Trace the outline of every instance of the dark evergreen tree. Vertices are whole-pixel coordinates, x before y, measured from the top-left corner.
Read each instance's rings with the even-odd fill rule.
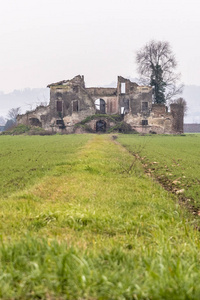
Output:
[[[150,80],[150,84],[153,88],[154,98],[154,103],[164,103],[166,102],[165,95],[165,90],[166,84],[163,79],[163,75],[162,77],[163,72],[161,66],[157,64],[154,66],[152,66],[152,72]]]

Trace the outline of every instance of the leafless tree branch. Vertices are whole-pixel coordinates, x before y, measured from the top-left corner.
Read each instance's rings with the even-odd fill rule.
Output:
[[[162,70],[162,75],[164,83],[165,81],[166,87],[165,96],[166,100],[172,99],[182,92],[183,88],[183,84],[176,86],[180,79],[180,74],[174,71],[177,66],[177,62],[175,57],[172,52],[171,47],[169,43],[165,41],[158,41],[152,40],[138,51],[136,55],[136,62],[138,67],[137,69],[141,77],[144,82],[150,84],[150,80],[152,73],[155,69],[156,65],[160,66]]]

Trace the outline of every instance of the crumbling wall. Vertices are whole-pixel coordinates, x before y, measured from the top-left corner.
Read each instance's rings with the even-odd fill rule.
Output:
[[[49,85],[50,89],[50,105],[51,125],[55,131],[64,131],[68,133],[73,132],[73,126],[78,122],[79,122],[88,116],[95,114],[95,106],[91,97],[87,92],[85,88],[84,77],[79,75],[69,81],[64,81]]]
[[[64,80],[54,83],[49,84],[47,87],[58,86],[56,87],[60,86],[71,85],[69,84],[74,85],[78,85],[83,87],[84,89],[85,87],[84,77],[83,75],[81,76],[82,75],[78,75],[76,76],[72,79],[68,80]]]
[[[94,113],[95,111],[95,107],[91,97],[90,97],[84,89],[79,86],[75,86],[67,85],[69,86],[59,87],[51,87],[50,94],[50,110],[51,116],[56,118],[62,116],[62,117],[66,116],[70,116],[74,113],[86,111],[90,111]]]
[[[171,114],[173,118],[172,121],[172,129],[174,133],[183,133],[183,125],[184,113],[184,109],[183,105],[177,104],[171,104],[170,107]]]
[[[119,76],[118,79],[117,88],[85,88],[84,76],[79,75],[70,80],[65,80],[47,85],[50,89],[50,102],[48,107],[38,107],[35,111],[29,112],[24,115],[18,116],[18,123],[42,127],[47,130],[51,129],[52,131],[59,132],[72,133],[78,131],[76,124],[88,117],[97,114],[109,115],[116,114],[121,115],[126,123],[130,125],[133,130],[146,133],[152,132],[161,133],[179,133],[183,132],[183,110],[178,104],[171,104],[171,113],[167,112],[166,106],[161,104],[152,104],[152,88],[148,86],[140,86],[123,77]],[[100,120],[97,126],[97,121],[91,119],[91,122],[87,124],[92,131],[96,131],[97,127],[100,128],[105,125],[107,129],[111,126],[110,121]],[[79,127],[79,131],[84,129]]]
[[[125,116],[125,122],[126,122],[131,125],[132,129],[134,129],[139,132],[149,133],[153,132],[161,134],[165,134],[181,133],[182,131],[183,117],[182,112],[180,112],[177,106],[177,104],[173,104],[171,107],[171,112],[168,112],[166,106],[162,104],[153,104],[151,110],[150,110],[148,115],[145,114],[141,112],[142,113],[135,114],[135,115],[130,113]]]
[[[27,112],[26,114],[20,115],[17,116],[17,123],[20,124],[24,124],[28,126],[37,126],[42,127],[45,129],[49,129],[50,127],[51,122],[50,113],[50,107],[48,106],[40,106],[35,109],[35,110]]]
[[[118,95],[125,94],[130,94],[134,92],[138,86],[139,85],[135,83],[130,81],[130,80],[125,78],[121,76],[118,76],[117,91]]]
[[[167,111],[167,107],[165,105],[161,104],[152,104],[152,113],[153,113],[155,117],[164,116]]]
[[[97,87],[93,87],[91,88],[86,88],[87,93],[94,99],[97,98],[99,98],[107,96],[117,96],[117,88],[107,88]]]
[[[152,89],[153,88],[149,87],[138,86],[138,84],[132,82],[128,79],[126,79],[120,76],[118,76],[118,83],[117,87],[118,93],[119,113],[121,114],[125,114],[130,113],[134,115],[136,115],[139,113],[143,113],[148,114],[151,109],[152,103]]]
[[[117,92],[117,88],[87,88],[86,90],[89,94],[93,100],[94,105],[97,99],[101,99],[105,101],[105,113],[108,114],[117,114],[118,112],[118,101]],[[97,113],[101,113],[96,106]]]
[[[141,93],[140,91],[136,90],[135,93],[131,94],[130,97],[130,112],[134,115],[140,114],[144,114],[147,116],[148,116],[151,110],[152,106],[152,90],[150,90],[146,93]]]

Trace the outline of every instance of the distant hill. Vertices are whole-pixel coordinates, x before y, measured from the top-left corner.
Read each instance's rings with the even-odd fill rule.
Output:
[[[37,88],[29,89],[31,88],[26,88],[22,90],[14,90],[13,92],[5,94],[4,92],[0,91],[0,116],[6,117],[8,112],[11,108],[21,107],[21,112],[24,113],[28,110],[34,109],[39,103],[49,103],[50,95],[49,97],[50,93],[49,88]]]
[[[14,90],[13,92],[5,94],[5,93],[0,91],[0,116],[6,118],[8,111],[12,108],[21,107],[21,112],[24,113],[28,110],[34,109],[38,104],[43,103],[49,103],[50,95],[50,90],[47,88],[35,88],[31,89],[27,88],[23,90]],[[187,101],[188,107],[188,111],[185,117],[185,123],[200,123],[200,86],[190,85],[186,85],[183,93],[181,96]],[[118,83],[113,82],[105,87],[116,87]],[[129,78],[133,81],[138,81],[137,79],[133,79]]]

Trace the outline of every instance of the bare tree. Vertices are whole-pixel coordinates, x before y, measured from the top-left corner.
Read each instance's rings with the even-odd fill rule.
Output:
[[[9,110],[7,115],[7,119],[11,120],[15,123],[16,123],[17,115],[21,113],[20,112],[21,108],[19,107],[15,108],[13,108]]]
[[[186,115],[188,108],[186,100],[183,98],[181,97],[173,101],[171,101],[171,103],[177,104],[182,108],[183,108],[184,115]]]
[[[161,103],[165,102],[181,93],[183,88],[183,85],[176,86],[180,78],[180,74],[176,74],[174,70],[175,70],[177,66],[177,62],[174,55],[168,42],[156,41],[152,40],[137,52],[136,58],[136,62],[138,66],[138,71],[144,81],[150,85],[154,87],[154,101],[157,103]]]

